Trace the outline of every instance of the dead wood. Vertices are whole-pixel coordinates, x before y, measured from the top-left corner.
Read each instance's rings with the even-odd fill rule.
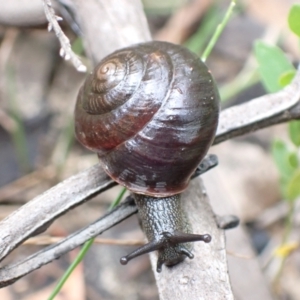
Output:
[[[227,268],[224,234],[216,225],[215,216],[210,206],[203,186],[199,180],[195,180],[184,194],[186,207],[193,225],[193,231],[198,233],[209,232],[213,237],[211,244],[196,243],[194,249],[195,259],[191,261],[187,260],[183,263],[171,269],[164,268],[162,273],[156,276],[161,299],[233,299]],[[17,210],[0,223],[0,260],[5,257],[24,240],[42,230],[56,218],[95,195],[110,187],[114,184],[104,173],[100,166],[97,165],[64,181],[31,201]],[[75,0],[75,4],[77,16],[84,35],[85,43],[90,57],[94,63],[113,50],[131,44],[149,40],[150,36],[141,5],[137,0],[118,1],[91,0],[87,1]],[[233,137],[281,122],[300,117],[300,70],[296,78],[290,86],[280,92],[255,99],[248,103],[228,109],[221,113],[221,117],[215,143],[221,142]],[[3,287],[44,264],[58,257],[64,253],[59,247],[62,242],[42,250],[41,255],[46,255],[41,263],[34,260],[40,254],[36,254],[26,259],[27,267],[21,270],[20,266],[22,262],[0,269],[0,281]],[[63,251],[68,251],[113,225],[109,221],[108,215],[100,219],[105,224],[100,231],[85,231],[85,236],[78,242],[69,244]],[[115,214],[114,222],[118,222],[134,213],[133,205],[129,205],[124,208],[124,204],[114,210]],[[200,285],[195,291],[194,279]],[[101,16],[101,23],[99,26],[99,16]],[[108,28],[111,35],[107,36]]]

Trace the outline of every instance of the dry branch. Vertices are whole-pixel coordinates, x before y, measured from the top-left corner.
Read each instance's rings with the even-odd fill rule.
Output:
[[[291,84],[286,87],[282,90],[276,93],[263,96],[252,100],[244,104],[235,106],[222,111],[219,122],[216,138],[213,144],[217,144],[225,140],[276,124],[300,118],[300,64],[296,75]]]
[[[46,17],[49,23],[48,26],[48,31],[49,31],[53,30],[55,33],[61,45],[60,54],[65,60],[70,60],[78,72],[86,72],[87,70],[86,66],[82,63],[76,54],[72,51],[70,41],[64,33],[58,23],[58,21],[62,21],[62,18],[56,15],[50,0],[42,0]]]
[[[23,241],[32,235],[36,234],[44,230],[55,218],[71,209],[92,197],[95,193],[100,193],[113,186],[116,185],[103,171],[98,164],[84,172],[85,174],[80,173],[81,179],[87,182],[87,186],[82,189],[87,189],[87,193],[82,192],[80,184],[78,190],[78,177],[74,176],[54,187],[42,195],[37,197],[22,207],[28,206],[24,209],[18,209],[15,214],[12,214],[3,221],[4,229],[9,229],[10,226],[32,208],[33,216],[37,223],[22,231],[23,222],[14,230],[12,236],[8,236],[9,247],[0,256],[0,260],[4,259],[7,255]],[[0,269],[0,287],[8,285],[36,269],[50,262],[64,254],[79,246],[89,239],[96,236],[137,212],[136,208],[130,197],[126,201],[115,209],[91,224],[76,232],[54,245],[44,249],[23,260]],[[212,155],[207,157],[205,163],[197,169],[197,174],[199,175],[216,166],[217,162],[216,157]],[[53,205],[49,214],[42,210],[42,218],[37,214],[42,208],[38,207],[36,212],[33,211],[33,207],[42,204],[44,194],[48,199],[52,200]],[[65,206],[60,210],[55,210],[55,206],[60,204],[53,199],[66,200]],[[72,194],[74,190],[76,195],[72,198]],[[47,197],[50,191],[51,197]],[[216,226],[215,222],[210,223]],[[73,200],[69,201],[67,199]]]
[[[213,236],[213,243],[206,245],[200,243],[196,244],[194,250],[195,258],[193,262],[188,260],[172,269],[165,268],[157,278],[161,299],[169,299],[172,291],[172,299],[199,299],[201,295],[205,295],[205,299],[232,299],[227,271],[225,245],[223,232],[217,228],[214,215],[207,200],[203,187],[199,188],[199,181],[196,180],[189,188],[185,194],[186,203],[195,232],[210,232]],[[68,179],[39,196],[20,208],[0,223],[0,259],[2,259],[24,240],[51,223],[57,217],[96,194],[110,187],[115,184],[105,174],[99,165],[97,165]],[[94,61],[98,61],[102,56],[115,49],[130,44],[144,41],[149,39],[149,34],[140,3],[134,0],[122,2],[134,8],[134,12],[138,17],[130,19],[130,29],[139,33],[133,35],[127,35],[128,29],[122,22],[130,9],[124,10],[118,1],[100,1],[94,0],[84,1],[76,0],[74,2],[77,8],[76,12],[88,46],[89,52]],[[243,105],[225,110],[221,115],[219,127],[215,143],[264,127],[291,119],[300,118],[300,70],[298,70],[297,77],[289,87],[278,93],[261,97]],[[0,269],[0,282],[4,285],[10,283],[41,265],[41,256],[43,262],[48,262],[62,254],[59,250],[63,242],[52,246],[34,255],[22,262]],[[112,42],[102,42],[107,35],[101,35],[98,30],[103,26],[96,26],[99,14],[102,16],[100,24],[109,23],[110,28],[118,29],[117,34],[112,34],[116,39]],[[73,248],[99,232],[85,228],[80,233],[74,234],[68,239],[79,237],[76,243],[71,242]],[[127,206],[132,210],[127,210],[121,205],[113,212],[120,213],[113,221],[118,222],[133,213],[133,206]],[[202,287],[196,296],[193,290],[193,281],[200,272],[198,284]],[[111,226],[107,216],[100,219],[105,225],[100,231]],[[108,13],[113,6],[115,12],[113,17]],[[287,106],[281,106],[282,102],[288,102]],[[123,24],[127,30],[122,31]],[[266,109],[261,108],[265,103]],[[104,43],[107,48],[103,49]]]
[[[110,180],[98,164],[85,171],[66,180],[24,205],[0,223],[0,259],[2,259],[27,238],[34,234],[36,231],[48,225],[56,218],[70,209],[89,199],[94,195],[116,184]],[[300,71],[298,70],[296,78],[290,86],[281,92],[261,97],[250,102],[236,107],[230,108],[221,113],[220,123],[219,127],[222,131],[219,130],[215,141],[220,142],[231,137],[243,134],[278,122],[282,122],[291,118],[300,118],[300,85],[299,83]],[[289,101],[288,96],[292,95],[299,101],[288,109],[283,108],[281,112],[277,109],[273,110],[274,115],[269,114],[267,119],[262,119],[259,114],[261,105],[264,101],[276,103],[280,96],[284,100]],[[14,273],[14,271],[21,272],[16,268],[21,265],[19,263],[14,266],[10,266],[0,270],[0,282],[9,284],[13,278],[6,277],[9,275],[13,277],[20,277],[20,273]],[[209,214],[205,214],[205,210],[193,209],[189,211],[190,218],[194,218],[206,220]],[[259,121],[260,126],[257,126],[254,120],[247,113],[252,114],[249,110],[243,108],[253,105],[258,114],[256,117]],[[245,123],[241,124],[240,115],[235,113],[230,113],[231,110],[239,110],[244,112],[243,116],[247,120],[251,120],[250,124]],[[23,275],[41,265],[39,264],[29,264],[30,260],[29,257],[26,261],[31,270],[27,269],[22,265]],[[45,253],[40,253],[43,263],[52,261],[46,250]],[[132,213],[128,211],[123,211],[124,214],[119,215],[120,219],[124,219]],[[184,269],[187,264],[182,264],[175,268],[184,268],[177,274],[185,273]],[[195,256],[201,255],[202,250],[195,247]],[[193,199],[199,199],[196,197],[192,197],[183,203],[193,203]],[[210,285],[214,282],[216,278],[212,277],[208,282]],[[165,282],[165,277],[160,277],[158,283]],[[163,274],[168,275],[170,271],[164,270]],[[72,243],[74,248],[80,244]],[[206,211],[210,211],[210,207],[206,206]],[[194,191],[190,186],[188,192]],[[92,236],[87,234],[85,240]],[[215,225],[214,221],[208,224]],[[11,273],[6,273],[9,268]],[[231,124],[227,128],[225,124]],[[61,255],[65,252],[57,252]],[[36,259],[36,255],[31,257]],[[211,260],[207,256],[206,260]],[[291,101],[289,106],[293,105]],[[222,116],[226,112],[225,117]],[[199,233],[203,229],[199,229]],[[57,247],[53,244],[53,248]]]
[[[0,260],[2,260],[14,249],[26,239],[31,236],[43,231],[58,217],[83,202],[89,199],[97,193],[104,191],[116,184],[96,165],[89,169],[62,182],[52,188],[29,202],[0,222],[0,226],[1,230],[0,235]]]
[[[46,250],[42,250],[17,263],[6,266],[0,269],[0,287],[3,287],[13,283],[18,279],[24,276],[33,270],[37,269],[46,264],[60,257],[62,254],[70,251],[76,247],[84,243],[86,240],[91,238],[116,225],[133,214],[137,211],[136,207],[132,201],[126,201],[117,208],[93,223],[83,229],[76,232],[60,242],[47,248]]]
[[[43,10],[43,6],[41,0],[12,0],[8,1],[1,1],[0,18],[0,24],[11,26],[28,26],[44,24],[46,23],[46,18]]]
[[[125,0],[121,1],[117,0],[104,1],[96,0],[85,0],[87,1],[73,0],[76,9],[75,14],[83,34],[85,49],[87,52],[94,65],[98,62],[105,56],[118,49],[133,44],[151,40],[151,36],[148,27],[146,18],[143,11],[141,1],[137,0]]]
[[[228,273],[225,244],[224,230],[219,229],[215,220],[215,215],[210,207],[209,200],[206,194],[205,189],[200,178],[200,180],[191,181],[189,189],[182,194],[182,198],[185,208],[188,213],[190,221],[193,227],[193,232],[204,233],[210,233],[213,238],[210,244],[198,243],[194,243],[193,248],[194,259],[190,260],[186,259],[183,263],[168,269],[164,267],[161,273],[156,272],[156,264],[157,260],[156,253],[151,253],[150,257],[159,292],[160,299],[187,299],[191,300],[206,299],[234,299],[231,288]]]
[[[119,239],[99,238],[95,238],[94,240],[94,244],[110,245],[123,246],[140,246],[145,244],[146,243],[142,240],[137,240],[129,239],[131,240]],[[23,245],[30,245],[34,246],[39,245],[51,245],[60,242],[64,241],[64,237],[42,235],[40,236],[30,238],[23,243]]]

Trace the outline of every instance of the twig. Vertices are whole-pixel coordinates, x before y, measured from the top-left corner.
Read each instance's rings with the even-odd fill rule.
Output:
[[[68,280],[71,275],[82,261],[86,255],[89,250],[92,246],[94,242],[95,237],[91,237],[88,241],[85,242],[79,252],[74,259],[62,276],[52,291],[48,299],[49,300],[54,300],[56,297],[60,292],[64,285]],[[126,192],[126,188],[124,187],[123,187],[119,194],[111,204],[108,211],[110,212],[114,210],[120,203],[120,202],[123,198],[123,197]],[[128,195],[127,200],[128,203],[130,201],[134,206],[134,201],[132,197]]]
[[[13,47],[16,41],[19,34],[18,30],[14,28],[8,28],[5,32],[1,45],[0,50],[0,74],[6,74],[7,70],[7,64],[12,52]],[[16,121],[8,114],[4,110],[0,109],[0,125],[10,134],[16,130],[18,125]],[[5,80],[7,76],[0,76],[0,96],[3,100],[8,98],[7,91],[7,84],[6,80]]]
[[[57,244],[50,246],[15,264],[9,265],[0,269],[0,288],[9,285],[30,272],[60,257],[64,253],[68,252],[82,244],[87,240],[100,234],[138,211],[131,201],[126,201],[126,202],[118,206],[118,208],[105,215],[95,222],[69,236],[65,239]]]
[[[0,188],[0,203],[4,201],[6,201],[10,199],[14,196],[39,183],[42,181],[47,180],[53,179],[56,175],[56,170],[54,166],[50,165],[48,166],[34,171],[30,173],[25,175],[18,179]],[[0,111],[0,118],[1,116],[1,109]]]
[[[5,25],[15,27],[30,26],[34,26],[44,24],[47,22],[43,8],[40,0],[22,0],[22,3],[18,0],[11,0],[9,1],[1,1],[0,20],[1,25]]]
[[[232,13],[235,6],[236,5],[235,0],[231,0],[231,2],[222,21],[217,27],[212,37],[204,51],[201,57],[201,59],[204,63],[212,50],[216,42],[224,29],[230,18]]]
[[[274,225],[274,223],[281,221],[286,217],[289,211],[289,207],[288,202],[282,199],[283,200],[277,203],[265,210],[259,215],[254,220],[254,222],[258,228],[266,228],[270,226]],[[298,223],[300,222],[300,199],[299,198],[295,203],[296,207],[295,208],[296,215],[295,213],[295,222]]]
[[[13,213],[0,223],[0,258],[2,259],[27,238],[42,230],[56,218],[70,209],[89,199],[94,195],[114,185],[112,181],[104,173],[100,166],[96,165],[90,169],[68,179],[34,199]],[[226,110],[221,115],[219,128],[215,143],[220,142],[232,137],[242,134],[283,121],[289,118],[300,118],[300,103],[299,70],[296,81],[291,84],[289,93],[285,90],[276,94],[261,97],[259,102],[256,98],[250,103]],[[0,281],[4,285],[11,283],[22,276],[60,256],[67,249],[73,249],[76,245],[98,234],[94,229],[95,222],[91,227],[74,234],[62,243],[51,246],[21,262],[0,269]],[[220,233],[215,235],[216,249],[208,248],[213,255],[217,255],[221,258],[218,268],[199,284],[204,291],[216,283],[220,286],[225,287],[222,283],[226,282],[226,288],[228,288],[228,275],[227,277],[224,237],[222,232],[217,231]],[[199,220],[209,226],[208,230],[215,226],[212,213],[202,210],[201,217],[197,216],[196,224]],[[271,114],[267,114],[261,108],[263,101],[273,102]],[[133,213],[125,210],[114,218],[114,223]],[[277,102],[273,103],[279,97],[282,101],[289,101],[288,106],[279,105],[280,109],[273,109]],[[210,270],[210,264],[212,257],[209,252],[202,263],[207,264],[207,270]],[[101,220],[106,228],[110,226],[108,220],[110,215],[106,215]],[[192,266],[188,261],[175,268],[181,270]],[[255,116],[250,112],[249,105],[255,110]],[[197,210],[193,208],[190,212],[192,217],[196,217],[193,213]],[[73,243],[77,235],[81,236],[78,242]],[[221,279],[217,269],[222,266]],[[206,201],[203,205],[209,210],[209,206]],[[162,277],[169,274],[166,269]],[[120,212],[120,205],[114,212]],[[200,195],[192,195],[196,199]],[[201,246],[196,252],[200,253]],[[233,299],[229,295],[226,299]],[[175,277],[180,275],[172,273]],[[195,190],[194,185],[190,188]],[[197,189],[198,194],[202,191]],[[77,5],[82,2],[78,0]],[[97,38],[92,34],[92,38]],[[290,98],[294,101],[289,102]],[[175,279],[174,284],[178,283]],[[94,58],[97,55],[93,53]],[[255,122],[259,123],[258,127]]]
[[[76,54],[72,51],[70,42],[69,40],[63,32],[58,23],[58,21],[60,21],[63,19],[60,17],[55,15],[55,12],[53,8],[50,0],[42,0],[46,17],[49,23],[48,26],[48,31],[51,31],[53,29],[61,45],[60,54],[66,60],[71,60],[72,63],[77,70],[77,71],[82,72],[86,72],[88,68],[84,65],[82,63]]]
[[[76,10],[74,12],[75,17],[83,33],[83,39],[85,51],[93,63],[96,64],[105,56],[120,48],[134,44],[149,41],[152,39],[148,29],[147,20],[143,11],[143,7],[140,0],[108,0],[88,0],[84,1],[80,0],[73,0],[72,2]],[[101,21],[99,22],[101,15]]]
[[[300,64],[299,66],[296,75],[291,84],[284,89],[276,93],[265,95],[240,105],[234,106],[224,110],[220,115],[219,124],[214,144],[216,144],[229,139],[276,124],[300,118]]]
[[[201,180],[196,180],[191,182],[189,187],[182,195],[183,202],[185,211],[188,213],[193,232],[203,233],[209,232],[213,238],[210,244],[194,243],[193,248],[194,259],[190,260],[186,259],[183,263],[170,268],[164,268],[161,273],[156,273],[157,254],[152,252],[150,255],[151,263],[159,293],[161,299],[167,300],[176,299],[187,299],[191,300],[206,299],[221,299],[234,300],[231,289],[228,274],[224,231],[218,227],[215,221],[215,216],[211,208],[208,204],[208,198]],[[202,212],[199,218],[199,213],[193,214],[192,211]]]
[[[76,206],[89,199],[96,194],[104,191],[116,184],[105,174],[99,165],[95,165],[89,169],[62,182],[27,203],[0,222],[0,260],[4,259],[7,255],[27,238],[43,231],[58,217]]]
[[[111,187],[116,184],[107,176],[99,165],[95,165],[89,169],[74,176],[64,181],[26,204],[10,215],[0,223],[0,259],[4,258],[15,248],[27,238],[44,226],[48,225],[56,218],[70,209],[80,204],[95,195]],[[255,99],[245,104],[237,106],[224,110],[221,115],[218,132],[214,143],[219,143],[227,139],[253,131],[276,123],[285,121],[294,118],[300,118],[300,70],[299,68],[297,74],[292,84],[280,92]],[[4,280],[1,274],[6,274],[0,271],[0,281]],[[267,107],[272,108],[270,112],[264,111]],[[47,262],[51,261],[51,256],[48,257]],[[28,262],[27,267],[33,267]],[[26,274],[34,269],[28,269]],[[88,236],[84,239],[86,240],[92,236]],[[7,270],[13,267],[6,267]],[[39,262],[38,266],[43,265]]]
[[[145,242],[141,240],[131,240],[133,239],[127,240],[112,239],[106,238],[96,238],[93,243],[98,244],[124,246],[139,246],[145,244]],[[39,245],[52,245],[56,243],[62,242],[64,239],[64,237],[50,236],[38,236],[36,237],[30,238],[23,243],[22,245],[32,245],[36,246]]]
[[[227,254],[237,258],[245,259],[249,260],[254,259],[257,257],[248,255],[237,253],[232,251],[226,250],[226,252]]]
[[[53,222],[55,218],[94,196],[96,193],[100,193],[117,184],[109,179],[100,166],[97,165],[85,171],[64,181],[26,204],[10,215],[0,223],[0,261],[6,257],[9,253],[27,238],[42,231]],[[59,243],[46,248],[39,252],[15,264],[9,265],[0,270],[0,287],[8,285],[32,271],[50,262],[71,250],[79,246],[91,238],[96,236],[116,224],[127,218],[138,210],[130,201],[130,196],[126,202],[120,205],[92,224],[80,230],[64,239]],[[206,158],[206,163],[201,163],[197,171],[198,176],[217,164],[215,156],[211,155]],[[17,222],[23,218],[25,218],[24,222]],[[78,179],[83,181],[80,183]],[[113,214],[113,219],[110,214]]]
[[[15,131],[17,127],[18,126],[16,121],[4,111],[5,110],[0,109],[0,126],[2,126],[7,132],[11,134],[11,133]]]
[[[90,198],[94,195],[116,184],[108,178],[99,165],[97,165],[81,173],[66,180],[39,196],[20,208],[0,223],[0,259],[4,258],[15,248],[27,238],[32,235],[40,228],[47,225],[60,215]],[[299,68],[297,74],[292,84],[282,91],[255,99],[245,104],[230,108],[221,113],[218,132],[215,143],[219,143],[227,139],[268,126],[277,122],[282,122],[294,118],[300,118],[300,70]],[[5,270],[11,269],[11,273],[7,273],[0,271],[0,277],[0,282],[7,280],[8,276],[13,276],[12,266],[7,266]],[[47,262],[51,261],[52,256],[48,256]],[[32,271],[34,269],[27,269],[25,273]],[[27,268],[32,267],[28,262]],[[84,239],[86,240],[92,236],[88,236]],[[271,110],[266,112],[267,107]],[[3,278],[1,274],[6,274]],[[42,265],[40,261],[38,266]],[[31,261],[28,257],[27,261]],[[18,263],[15,268],[17,269]]]

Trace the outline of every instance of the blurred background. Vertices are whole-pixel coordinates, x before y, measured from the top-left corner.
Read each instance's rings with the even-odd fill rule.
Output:
[[[97,163],[96,155],[84,149],[74,140],[73,123],[73,111],[78,90],[85,77],[59,55],[60,46],[54,33],[47,31],[47,25],[40,1],[2,1],[0,16],[0,219],[4,218],[17,208],[57,183]],[[282,124],[225,142],[211,149],[219,158],[219,166],[203,177],[214,208],[218,212],[228,211],[239,216],[244,230],[241,236],[233,231],[228,233],[228,257],[231,271],[233,275],[232,284],[237,299],[261,299],[253,291],[259,289],[271,291],[273,299],[300,299],[300,264],[299,241],[300,211],[298,197],[290,198],[285,188],[291,182],[282,180],[287,171],[292,179],[298,169],[299,149],[289,135],[288,124]],[[206,62],[219,85],[223,108],[238,104],[276,90],[261,82],[261,75],[259,71],[259,45],[278,45],[291,65],[298,65],[300,57],[299,39],[288,27],[288,15],[294,0],[239,0],[234,13]],[[71,276],[57,299],[159,299],[148,256],[143,256],[124,267],[119,264],[119,258],[135,247],[115,245],[95,244],[84,260]],[[200,56],[225,13],[230,1],[196,0],[144,0],[143,4],[153,39],[162,40],[184,45]],[[73,210],[60,218],[43,234],[31,239],[11,254],[1,265],[26,257],[52,241],[49,237],[63,237],[90,223],[106,212],[110,204],[117,196],[120,189],[116,187]],[[10,286],[0,290],[0,299],[6,300],[15,299],[47,299],[57,282],[79,251],[75,250],[60,259],[32,273]],[[74,52],[81,56],[85,65],[91,65],[85,55],[79,28],[72,14],[72,2],[64,1],[55,2],[56,13],[65,19],[59,23],[71,42]],[[103,237],[115,240],[144,240],[135,216],[103,234]],[[239,271],[239,266],[245,263],[253,265],[254,260],[257,267],[253,272],[246,275]],[[249,286],[245,286],[245,277],[249,276]],[[258,280],[260,286],[250,286]],[[291,159],[294,170],[288,167]]]

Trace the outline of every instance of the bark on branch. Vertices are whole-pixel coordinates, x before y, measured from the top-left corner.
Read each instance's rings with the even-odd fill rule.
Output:
[[[164,268],[160,275],[156,275],[158,287],[162,299],[198,299],[202,297],[206,299],[233,299],[229,281],[226,260],[225,244],[223,231],[217,228],[215,217],[208,202],[204,188],[199,180],[195,180],[184,194],[186,209],[193,225],[194,232],[208,232],[212,234],[213,240],[211,244],[196,243],[194,248],[195,260],[187,261],[171,269]],[[0,260],[7,256],[12,250],[29,237],[42,230],[56,218],[95,195],[115,184],[105,174],[99,165],[97,165],[66,180],[24,205],[0,223]],[[108,1],[93,0],[85,1],[75,0],[77,16],[79,20],[91,58],[95,62],[108,53],[123,46],[148,40],[150,36],[143,13],[141,5],[138,0],[131,0],[123,1],[124,8],[118,0]],[[233,137],[284,121],[300,118],[300,70],[298,70],[296,77],[291,85],[279,93],[264,96],[242,105],[224,110],[221,114],[220,121],[215,143],[219,143]],[[135,212],[134,206],[124,204],[114,210],[114,215],[109,214],[98,220],[102,225],[101,230],[93,228],[94,224],[78,233],[77,243],[69,237],[57,245],[53,245],[21,262],[0,269],[0,284],[3,286],[11,283],[20,277],[76,247],[81,243],[107,229]],[[106,25],[118,31],[112,33],[114,40],[107,39],[107,33],[103,34],[102,27]],[[101,26],[98,24],[101,14]],[[135,32],[131,36],[128,32]]]

